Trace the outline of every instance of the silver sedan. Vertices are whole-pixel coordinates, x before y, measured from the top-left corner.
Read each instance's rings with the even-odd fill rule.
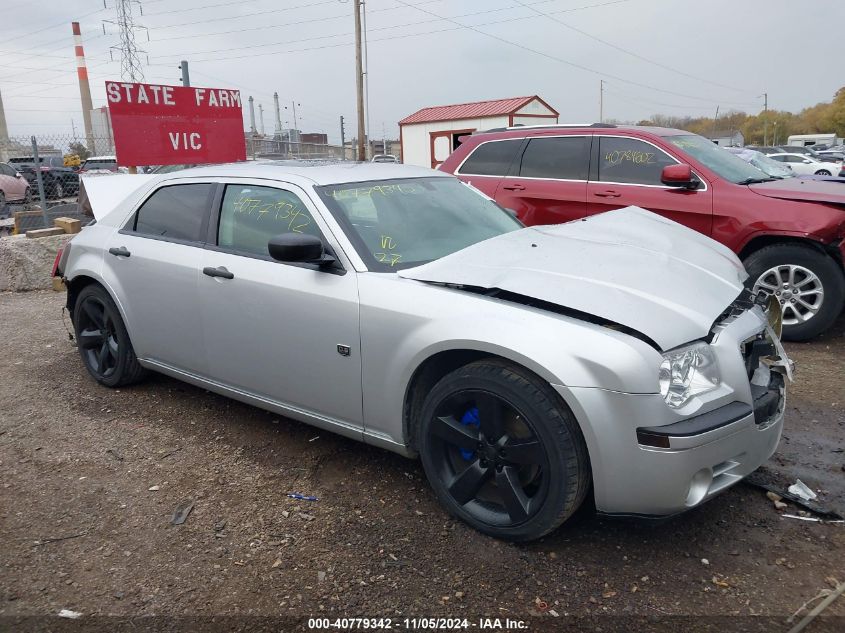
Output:
[[[792,367],[778,339],[779,308],[744,290],[745,270],[732,252],[709,238],[639,208],[622,209],[562,225],[525,228],[506,210],[448,174],[398,164],[302,164],[246,163],[189,169],[159,176],[118,176],[84,179],[82,200],[96,217],[58,256],[55,274],[64,278],[80,356],[91,377],[108,388],[131,384],[156,371],[297,420],[421,460],[435,493],[447,510],[484,533],[511,540],[533,540],[557,528],[590,497],[598,511],[609,514],[667,516],[697,506],[751,473],[775,451],[782,430],[786,380]]]

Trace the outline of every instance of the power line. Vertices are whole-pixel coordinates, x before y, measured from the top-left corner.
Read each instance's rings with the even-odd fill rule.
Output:
[[[279,28],[289,26],[296,26],[309,23],[340,19],[349,19],[347,14],[338,15],[315,18],[311,18],[297,21],[271,25],[267,25],[207,33],[203,33],[188,35],[182,35],[164,38],[155,38],[155,42],[169,41],[176,39],[181,39],[201,37],[214,37],[212,36]],[[404,9],[404,5],[370,10],[369,14]],[[442,0],[424,0],[418,4],[430,4],[433,2],[439,2]],[[496,9],[493,11],[499,11],[508,9],[513,7],[506,7],[502,9]],[[546,3],[554,0],[541,0],[541,3]]]
[[[283,8],[262,11],[236,16],[232,16],[216,18],[212,18],[205,20],[174,24],[156,27],[157,30],[169,29],[184,26],[192,26],[198,24],[202,24],[226,20],[232,20],[293,10],[301,8],[309,8],[329,4],[336,4],[338,0],[321,0],[323,1]]]
[[[481,30],[473,26],[465,25],[427,10],[411,4],[402,0],[395,0],[398,2],[416,10],[450,22],[462,29],[467,29],[490,38],[520,49],[596,75],[611,78],[624,83],[634,85],[654,91],[696,100],[717,103],[721,101],[676,92],[641,83],[588,67],[524,45]]]
[[[313,51],[350,45],[343,43],[314,47],[271,51],[264,53],[253,53],[248,55],[204,58],[193,61],[220,61],[240,59],[284,53]],[[373,42],[385,41],[458,30],[467,27],[456,22],[452,22],[459,26],[369,40]],[[369,32],[384,30],[393,30],[404,27],[443,21],[452,21],[448,18],[437,17],[431,20],[420,20],[403,24],[368,29]],[[555,13],[567,13],[585,9],[601,7],[633,1],[631,0],[611,0],[606,2],[561,10]],[[284,42],[286,44],[299,43],[337,37],[352,36],[352,33],[340,33],[331,35],[319,36]],[[495,25],[533,18],[537,16],[519,16],[482,23],[476,26]],[[224,49],[230,51],[282,45],[281,41],[269,43]],[[499,11],[503,9],[494,9],[465,14],[456,17],[466,17]],[[162,55],[152,59],[178,58],[181,55]],[[204,53],[213,52],[222,52],[221,49],[215,49]],[[541,4],[551,0],[541,0]],[[506,7],[511,9],[516,7]]]
[[[741,92],[748,92],[748,89],[741,89],[698,77],[651,59],[593,35],[583,30],[573,26],[548,13],[542,11],[520,0],[515,0],[518,4],[571,30],[591,39],[635,58],[663,69],[691,79],[719,87]]]
[[[62,22],[17,36],[9,38],[3,38],[3,42],[5,43],[13,41],[39,33],[49,30],[61,27],[67,27],[67,20],[62,21]],[[77,21],[95,14],[102,12],[104,8],[83,15],[78,18]]]
[[[229,1],[220,3],[207,5],[201,5],[196,7],[192,7],[144,14],[145,17],[154,17],[154,16],[193,11],[208,9],[224,6],[233,6],[233,2]],[[257,1],[255,0],[240,0],[239,4]]]

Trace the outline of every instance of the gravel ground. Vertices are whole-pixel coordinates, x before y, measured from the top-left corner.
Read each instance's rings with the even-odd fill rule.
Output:
[[[533,631],[602,627],[606,630],[787,630],[786,618],[836,579],[845,582],[845,526],[782,518],[760,489],[741,483],[697,510],[666,522],[622,521],[587,516],[537,543],[516,546],[489,539],[450,519],[435,502],[419,464],[157,375],[137,387],[112,391],[98,386],[86,374],[61,322],[62,293],[0,294],[4,352],[0,359],[0,625],[38,630],[45,621],[18,617],[56,615],[62,608],[80,612],[89,624],[106,614],[140,619],[155,629],[200,620],[153,620],[146,616],[329,616],[394,617],[447,616],[477,620],[483,616],[522,620]],[[830,333],[814,342],[788,346],[800,369],[790,393],[784,441],[765,471],[789,483],[797,476],[817,490],[824,505],[842,508],[845,491],[845,318]],[[845,597],[840,597],[806,631],[845,631]],[[183,525],[170,525],[174,508],[192,499],[194,508]],[[262,620],[231,620],[223,628],[258,628]],[[286,498],[288,491],[319,496],[317,503]],[[269,620],[277,630],[292,630],[295,620]],[[52,619],[51,629],[69,621]]]

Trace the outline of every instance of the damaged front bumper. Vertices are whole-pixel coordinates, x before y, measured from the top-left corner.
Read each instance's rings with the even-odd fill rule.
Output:
[[[717,389],[677,410],[669,409],[660,394],[631,394],[593,388],[556,387],[582,423],[592,462],[596,508],[603,513],[628,515],[665,516],[679,513],[701,504],[753,472],[773,454],[779,442],[784,420],[786,379],[791,378],[793,366],[760,309],[747,311],[716,327],[711,346],[720,366],[721,382]]]

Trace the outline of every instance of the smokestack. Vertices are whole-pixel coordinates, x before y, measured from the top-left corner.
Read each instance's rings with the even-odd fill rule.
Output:
[[[274,96],[275,116],[276,119],[275,124],[275,134],[280,135],[282,130],[279,101],[279,97],[277,92],[274,92]]]
[[[72,22],[72,29],[74,37],[75,51],[82,110],[85,133],[88,150],[95,153],[91,114],[93,107],[82,41],[80,26],[79,22]]]
[[[256,135],[256,127],[254,105],[254,100],[251,95],[248,100],[249,102],[250,126],[250,132],[252,135]]]
[[[0,162],[6,162],[9,158],[7,154],[7,148],[9,144],[8,132],[2,98],[2,94],[0,94]]]
[[[265,134],[264,118],[263,111],[263,106],[260,102],[259,105],[259,112],[260,132],[261,136],[264,136]]]

